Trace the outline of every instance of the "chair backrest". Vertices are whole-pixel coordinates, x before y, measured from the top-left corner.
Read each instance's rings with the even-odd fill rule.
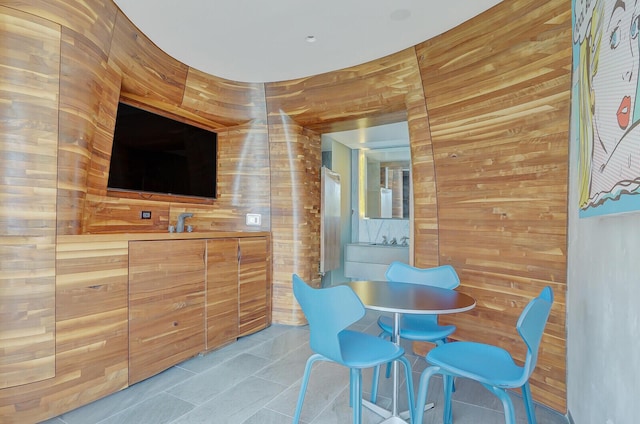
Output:
[[[415,267],[398,261],[394,261],[388,266],[385,276],[388,281],[421,284],[450,289],[453,289],[459,286],[460,280],[454,268],[450,265],[445,265],[424,269]]]
[[[312,288],[297,275],[293,273],[293,292],[310,326],[310,346],[313,351],[339,363],[343,362],[339,338],[339,333],[360,319],[365,315],[365,308],[360,299],[349,286],[336,286],[328,288],[318,289]]]
[[[550,287],[546,286],[538,296],[530,301],[521,314],[516,326],[518,332],[527,346],[527,353],[522,380],[522,385],[528,379],[534,370],[536,365],[539,347],[541,340],[550,312],[553,301],[553,293]]]

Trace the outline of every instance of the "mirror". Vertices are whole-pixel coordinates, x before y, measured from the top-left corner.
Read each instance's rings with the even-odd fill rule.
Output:
[[[351,175],[352,213],[356,213],[358,218],[395,219],[410,219],[411,189],[411,157],[409,145],[409,131],[407,120],[393,123],[375,126],[363,126],[356,129],[322,134],[323,152],[334,152],[333,142],[347,147],[351,151],[352,162],[349,166]]]
[[[366,218],[380,218],[409,219],[411,187],[411,174],[410,151],[408,146],[405,147],[397,147],[367,150],[360,150],[359,171],[359,179],[362,185],[360,190],[361,196],[360,204]]]

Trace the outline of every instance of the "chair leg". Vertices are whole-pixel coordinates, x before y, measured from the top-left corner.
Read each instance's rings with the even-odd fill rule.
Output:
[[[371,402],[375,404],[377,401],[377,396],[379,380],[379,371],[380,365],[374,367],[372,382],[371,395]],[[378,337],[391,340],[391,335],[385,331],[382,331]],[[390,378],[391,362],[388,362],[386,368],[386,378]]]
[[[405,356],[402,356],[398,359],[403,363],[405,370],[405,377],[407,389],[407,396],[411,421],[412,423],[417,421],[414,421],[414,402],[415,404],[414,395],[412,373],[411,363],[407,360]]]
[[[536,424],[536,419],[534,405],[532,400],[529,382],[527,381],[522,387],[523,399],[526,411],[529,424]]]
[[[311,369],[314,362],[318,360],[324,359],[323,355],[315,354],[309,357],[306,364],[297,403],[295,412],[293,420],[293,424],[297,424],[299,422],[302,408],[310,375]]]
[[[497,396],[501,401],[503,405],[505,417],[505,424],[516,424],[515,415],[512,401],[509,395],[506,390],[489,385],[483,384],[483,385]]]
[[[361,424],[362,420],[362,374],[361,369],[357,368],[350,368],[350,398],[352,406],[353,412],[353,424]]]
[[[373,368],[372,382],[371,393],[371,400],[370,400],[374,405],[377,401],[377,397],[378,387],[380,368],[380,365],[378,365]]]
[[[391,369],[392,363],[390,362],[388,362],[386,366],[386,369],[385,376],[387,379],[390,378],[391,373]],[[391,340],[391,334],[385,331],[384,331],[379,334],[379,336],[380,338],[389,339],[390,342]]]
[[[436,347],[443,345],[448,342],[446,336],[445,338],[438,340],[435,341]],[[456,390],[455,385],[455,378],[453,378],[452,394],[453,392],[454,394]]]
[[[443,423],[447,424],[451,424],[453,420],[452,417],[452,395],[454,388],[454,377],[451,375],[443,373],[444,404],[443,417]]]
[[[424,407],[425,407],[428,390],[428,386],[431,376],[440,372],[440,367],[434,366],[430,366],[423,371],[420,377],[418,392],[414,405],[414,410],[412,418],[412,423],[423,423]]]

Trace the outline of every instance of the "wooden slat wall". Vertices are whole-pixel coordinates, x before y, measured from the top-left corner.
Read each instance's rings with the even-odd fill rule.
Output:
[[[85,37],[102,51],[108,53],[113,29],[113,20],[118,7],[110,0],[2,0],[3,6],[28,13],[34,17],[39,17],[58,24],[64,28],[68,28],[79,35]]]
[[[55,279],[56,173],[58,130],[58,99],[60,43],[60,27],[44,20],[0,6],[0,95],[0,216],[0,388],[16,386],[52,377],[55,371],[55,316],[54,301]]]
[[[54,27],[62,42],[57,57],[60,63],[60,105],[53,108],[73,120],[73,125],[50,130],[61,145],[44,162],[54,171],[59,154],[59,234],[103,232],[161,232],[181,212],[195,210],[195,227],[219,231],[244,229],[244,213],[263,213],[263,226],[255,229],[273,232],[273,320],[290,324],[304,321],[290,293],[291,272],[297,272],[317,285],[319,218],[319,176],[307,171],[319,169],[321,133],[408,119],[411,143],[414,196],[413,259],[419,267],[451,262],[460,272],[464,289],[476,296],[480,305],[473,312],[455,317],[460,337],[493,342],[497,337],[506,347],[523,350],[514,332],[515,319],[524,305],[545,284],[553,285],[557,299],[543,343],[540,366],[534,375],[534,398],[558,410],[565,411],[565,349],[564,296],[566,281],[566,195],[571,45],[570,1],[503,0],[498,6],[437,38],[373,62],[308,78],[268,84],[233,83],[191,69],[164,54],[130,23],[110,0],[7,0],[0,8],[2,20],[20,18],[34,39],[21,45],[15,38],[21,31],[10,26],[2,44],[20,52],[49,40]],[[218,184],[221,197],[212,205],[107,197],[106,185],[116,107],[120,95],[132,102],[147,105],[219,132],[221,168]],[[119,367],[113,373],[59,391],[58,378],[0,391],[0,421],[26,422],[51,416],[119,385]],[[22,236],[36,227],[54,235],[56,218],[46,218],[43,226],[20,225],[16,232]],[[1,206],[7,214],[23,206],[15,196]],[[140,224],[139,210],[152,210],[154,219]],[[41,195],[43,186],[38,184],[38,200],[50,207],[57,201]],[[16,86],[16,76],[3,72],[8,87]],[[4,267],[8,257],[24,261],[26,256],[2,253]],[[19,129],[8,128],[11,137],[23,137]],[[23,108],[32,121],[39,113]],[[28,101],[29,108],[41,108],[39,101]],[[91,331],[101,332],[98,320]],[[112,377],[114,384],[98,382]],[[71,338],[73,327],[64,327]]]
[[[205,317],[206,349],[210,350],[235,341],[238,336],[238,317],[239,313],[238,290],[238,239],[232,238],[207,240],[207,254],[205,302]]]
[[[128,98],[137,100],[147,105],[154,106],[160,109],[166,109],[165,105],[176,106],[181,104],[184,92],[188,70],[187,66],[168,56],[139,31],[120,11],[116,18],[116,23],[113,33],[113,39],[111,44],[110,57],[122,73],[121,91]]]
[[[238,337],[245,336],[265,328],[270,324],[267,308],[271,304],[266,300],[270,292],[268,288],[269,280],[264,278],[269,269],[267,261],[269,257],[268,250],[268,239],[264,237],[246,237],[238,240],[239,263],[238,282]]]
[[[239,83],[212,76],[187,67],[164,53],[119,12],[115,24],[107,72],[104,77],[111,87],[120,87],[118,95],[114,100],[110,90],[102,96],[101,111],[105,137],[96,138],[97,143],[93,146],[87,186],[88,193],[83,216],[85,233],[157,232],[166,230],[170,222],[174,223],[180,213],[187,211],[195,213],[190,223],[197,230],[219,230],[224,231],[245,229],[245,213],[262,213],[262,226],[251,230],[269,231],[270,220],[269,150],[266,120],[264,84]],[[113,129],[118,97],[127,101],[171,114],[175,117],[215,131],[218,135],[218,199],[204,204],[175,202],[170,199],[150,200],[143,198],[135,199],[107,196],[106,187]],[[152,219],[143,221],[139,219],[141,209],[152,211]]]
[[[56,265],[57,270],[55,295],[56,309],[56,331],[55,346],[56,352],[55,377],[34,383],[0,390],[0,423],[34,423],[88,403],[126,387],[128,375],[127,296],[128,241],[78,241],[72,237],[58,238],[56,249]]]
[[[129,385],[137,383],[201,352],[205,349],[205,318],[204,314],[205,294],[206,240],[158,240],[156,241],[133,241],[129,243],[128,301],[129,327]]]
[[[420,76],[414,49],[408,49],[376,61],[340,71],[289,81],[266,84],[270,142],[271,146],[272,204],[272,233],[274,246],[273,257],[274,321],[299,325],[304,319],[291,292],[291,275],[294,271],[311,284],[319,284],[317,253],[319,249],[319,169],[321,164],[319,138],[320,133],[356,128],[360,125],[371,125],[408,120],[411,134],[416,136],[416,145],[413,152],[416,156],[414,172],[433,175],[433,164],[428,135],[421,133],[428,125]],[[426,245],[432,245],[436,232],[431,228],[431,232],[420,233],[417,243],[426,240]],[[431,223],[435,222],[435,208],[430,208],[423,220]],[[437,249],[425,253],[428,262],[435,263],[437,259]],[[431,205],[436,201],[431,194],[424,203]],[[305,149],[305,131],[313,136],[306,141],[309,147]]]
[[[81,241],[71,236],[57,239],[56,313],[56,378],[49,383],[56,389],[50,393],[41,408],[49,408],[52,413],[75,408],[126,387],[128,378],[128,244],[127,240],[111,241]]]
[[[63,27],[62,32],[60,82],[60,122],[58,152],[58,234],[80,234],[82,230],[82,215],[86,198],[87,178],[91,157],[92,140],[94,140],[102,95],[102,86],[93,82],[102,80],[105,71],[107,55],[85,37]]]
[[[479,304],[472,312],[449,317],[445,321],[457,324],[456,338],[497,343],[524,359],[525,347],[515,330],[516,321],[525,304],[547,284],[553,288],[556,298],[543,341],[537,369],[532,378],[533,398],[561,411],[565,411],[565,319],[568,149],[571,49],[571,14],[569,1],[518,0],[505,2],[482,16],[483,26],[474,20],[417,47],[429,115],[436,168],[440,263],[452,264],[460,275],[463,290],[476,298]]]
[[[321,143],[319,135],[297,126],[286,115],[273,117],[269,129],[271,173],[272,251],[272,313],[274,322],[289,324],[304,322],[304,317],[293,296],[291,286],[291,273],[296,273],[310,283],[316,286],[320,284],[319,272],[320,232],[320,187]]]

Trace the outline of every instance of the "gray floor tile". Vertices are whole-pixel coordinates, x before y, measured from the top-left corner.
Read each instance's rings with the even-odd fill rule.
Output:
[[[169,423],[193,409],[194,405],[164,393],[158,395],[146,400],[135,407],[129,408],[100,422],[102,424],[118,424],[147,423],[164,424]]]
[[[316,362],[313,366],[304,401],[301,416],[303,420],[310,422],[340,394],[349,383],[349,372],[347,368],[332,363],[324,362]],[[298,396],[300,389],[301,379],[291,386],[267,405],[268,408],[285,415],[293,416]]]
[[[275,325],[255,334],[240,338],[235,343],[186,361],[162,373],[115,394],[45,422],[47,424],[163,424],[215,423],[220,424],[279,424],[291,422],[294,413],[306,361],[311,354],[308,326],[296,327]],[[301,424],[343,424],[351,422],[352,411],[349,405],[349,370],[334,363],[316,362],[312,371],[302,414]],[[455,424],[504,424],[504,416],[501,403],[494,395],[476,382],[458,378],[452,404]],[[435,402],[435,407],[425,413],[422,424],[442,423],[443,394],[441,376],[434,376],[430,382],[427,402]],[[424,358],[413,354],[410,342],[402,341],[407,357],[412,364],[414,391],[417,392],[421,372],[428,366]],[[536,416],[539,424],[568,424],[566,417],[541,405],[536,405]],[[369,311],[352,328],[377,336],[380,330],[376,322],[379,314]],[[378,405],[390,409],[392,393],[392,379],[385,379],[383,366],[379,386]],[[512,396],[518,424],[526,424],[526,416],[521,398],[516,393]],[[370,398],[372,370],[363,370],[363,391],[365,400]],[[400,378],[398,403],[400,411],[408,407],[404,378]],[[363,424],[378,424],[384,419],[363,407]]]
[[[174,424],[214,423],[218,424],[241,424],[261,409],[287,387],[254,377],[249,377],[243,381],[231,387],[226,391],[213,398],[204,404],[175,421]]]
[[[99,400],[64,414],[60,417],[66,424],[81,424],[96,423],[122,411],[127,408],[140,403],[170,388],[187,380],[196,374],[179,368],[173,367],[159,374]]]
[[[243,424],[278,424],[289,423],[292,421],[292,417],[284,415],[280,413],[264,408],[263,408],[244,422]],[[299,424],[309,424],[303,421],[302,420]]]
[[[247,349],[247,353],[272,360],[277,360],[284,357],[292,351],[306,344],[306,340],[301,338],[303,336],[308,338],[308,332],[288,331],[274,337],[269,340],[262,343],[251,349]]]
[[[243,353],[221,364],[193,377],[181,384],[177,385],[169,390],[168,393],[188,402],[199,405],[205,402],[228,389],[269,364],[269,360],[249,354]]]
[[[300,379],[304,372],[305,365],[307,360],[313,353],[309,347],[308,343],[304,343],[303,345],[290,352],[280,359],[275,361],[260,371],[256,373],[256,376],[288,386]]]

